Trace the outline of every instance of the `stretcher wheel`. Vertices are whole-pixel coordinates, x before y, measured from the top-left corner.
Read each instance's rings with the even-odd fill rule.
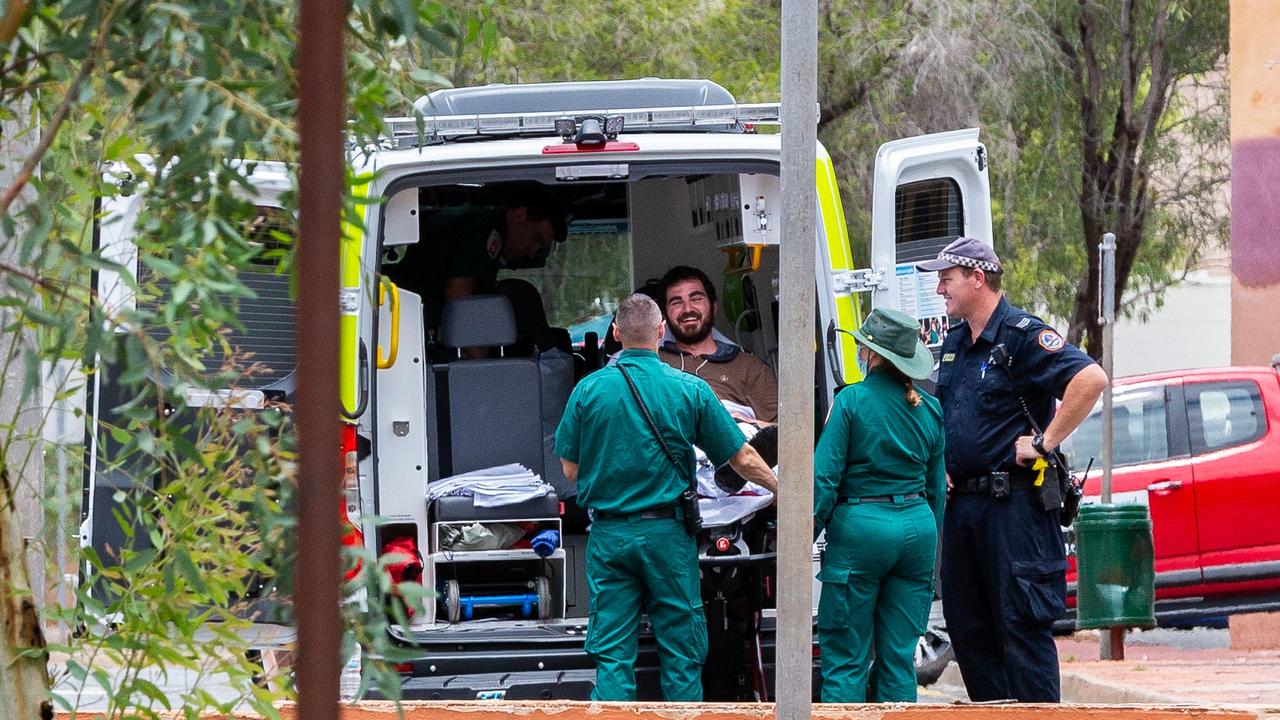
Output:
[[[537,611],[539,619],[545,620],[551,618],[551,606],[552,602],[551,597],[550,584],[547,578],[539,576],[535,580],[535,586],[537,597]]]
[[[457,580],[451,579],[446,581],[444,591],[444,599],[445,603],[447,620],[451,623],[456,623],[460,621],[461,617],[460,586]]]

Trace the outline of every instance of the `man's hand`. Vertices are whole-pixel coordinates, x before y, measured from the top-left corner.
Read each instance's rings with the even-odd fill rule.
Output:
[[[1037,459],[1043,457],[1032,445],[1033,436],[1019,436],[1015,442],[1016,462],[1020,465],[1030,466]]]
[[[747,443],[743,443],[738,452],[730,458],[729,462],[732,466],[742,477],[751,482],[766,488],[776,495],[778,486],[777,478],[759,454],[756,449]]]

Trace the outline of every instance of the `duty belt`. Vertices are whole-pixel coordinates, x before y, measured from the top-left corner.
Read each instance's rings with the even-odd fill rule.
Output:
[[[1035,476],[1028,473],[990,473],[968,478],[953,479],[951,492],[957,494],[992,494],[992,480],[1001,476],[1007,477],[1007,485],[1009,489],[1029,489],[1034,486]]]
[[[674,519],[678,517],[676,505],[668,505],[632,513],[618,513],[599,510],[592,510],[592,514],[595,520],[625,521],[647,519]]]
[[[869,496],[856,497],[848,496],[840,496],[838,500],[840,504],[851,504],[853,505],[865,503],[900,503],[909,500],[918,499],[924,497],[923,493],[916,492],[907,494],[895,495]]]

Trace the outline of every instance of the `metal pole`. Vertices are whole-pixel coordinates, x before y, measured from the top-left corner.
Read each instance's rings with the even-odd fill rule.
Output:
[[[1108,505],[1112,500],[1113,443],[1113,391],[1111,379],[1113,375],[1115,307],[1115,261],[1116,243],[1114,233],[1105,233],[1099,247],[1101,270],[1101,288],[1103,339],[1102,365],[1108,379],[1103,396],[1103,423],[1102,456],[1103,475],[1100,501]],[[1112,627],[1100,631],[1100,658],[1104,660],[1124,660],[1124,627]]]
[[[1104,389],[1103,398],[1102,479],[1101,502],[1105,504],[1111,502],[1113,459],[1113,392],[1110,380],[1113,370],[1113,351],[1115,308],[1115,234],[1106,232],[1099,246],[1101,270],[1101,288],[1103,339],[1102,365],[1109,381]]]
[[[338,714],[341,626],[338,510],[340,506],[341,438],[339,416],[339,254],[341,211],[345,188],[344,157],[344,28],[346,4],[340,0],[301,0],[297,67],[299,92],[298,119],[300,139],[299,234],[296,267],[299,289],[296,316],[299,381],[295,410],[299,455],[298,541],[294,599],[297,616],[299,663],[295,666],[299,694],[297,716],[311,720],[337,720]]]
[[[814,269],[816,225],[817,29],[817,0],[783,0],[781,79],[782,162],[781,166],[782,232],[780,267],[781,322],[779,365],[779,470],[783,478],[778,497],[778,595],[776,669],[776,716],[778,720],[809,720],[812,708],[812,575],[815,301],[816,287]]]

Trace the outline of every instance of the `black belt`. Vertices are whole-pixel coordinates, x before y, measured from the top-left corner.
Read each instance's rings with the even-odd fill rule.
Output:
[[[1033,487],[1036,479],[1036,475],[1020,473],[990,473],[968,478],[953,479],[951,492],[958,494],[992,494],[992,477],[998,475],[1006,475],[1008,488],[1013,489],[1029,489]]]
[[[676,506],[664,506],[632,513],[617,513],[599,510],[591,510],[595,520],[628,520],[651,519],[673,519],[678,518]]]
[[[915,492],[901,495],[863,496],[862,497],[840,496],[838,500],[839,504],[851,504],[853,505],[865,503],[900,503],[909,500],[924,498],[924,493]]]

